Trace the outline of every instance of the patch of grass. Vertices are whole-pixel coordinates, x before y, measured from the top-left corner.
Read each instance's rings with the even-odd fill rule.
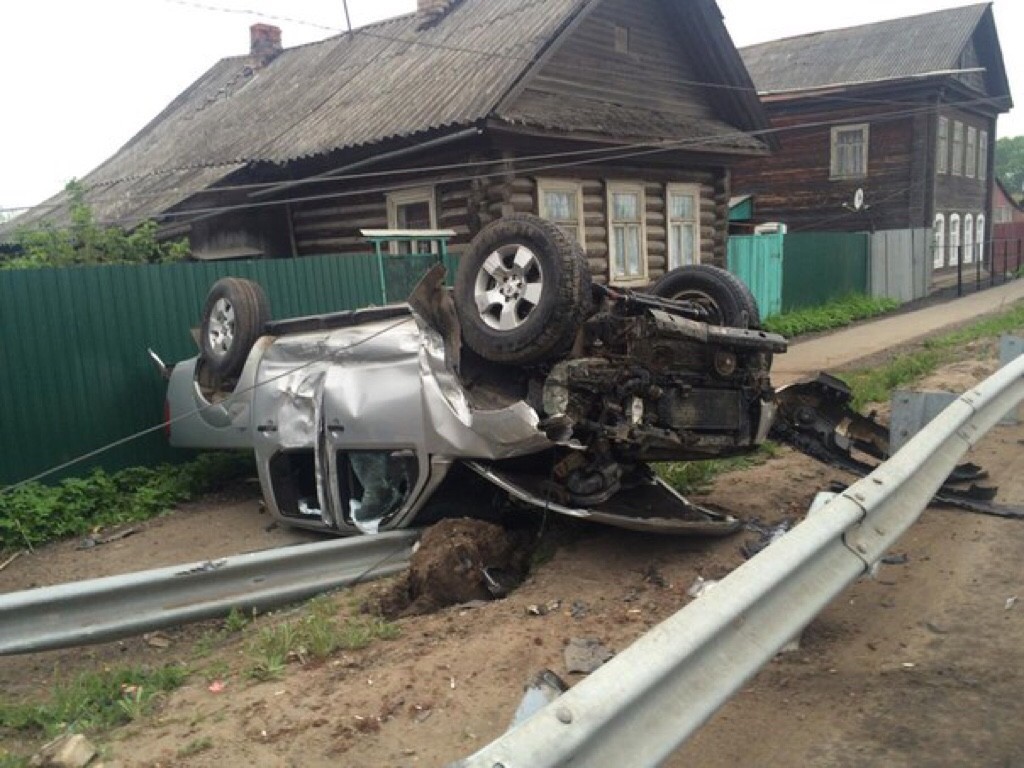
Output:
[[[788,337],[792,337],[807,333],[829,330],[847,326],[858,320],[873,317],[895,309],[899,306],[898,302],[888,298],[877,299],[862,295],[854,294],[818,307],[802,309],[768,318],[762,324],[766,330]]]
[[[232,481],[256,473],[251,454],[220,452],[203,455],[191,462],[179,465],[164,465],[156,468],[136,467],[113,473],[97,470],[85,477],[69,478],[54,486],[33,483],[11,491],[0,489],[0,551],[38,545],[54,540],[81,535],[95,530],[151,518],[182,502],[219,488]]]
[[[698,461],[664,463],[658,464],[656,468],[660,476],[677,491],[683,494],[693,494],[707,489],[718,476],[732,472],[739,471],[763,464],[778,454],[778,447],[773,443],[767,442],[758,447],[757,451],[748,455],[724,459],[714,459]]]
[[[232,608],[228,615],[224,621],[223,630],[227,633],[232,634],[236,634],[242,631],[250,623],[250,619],[239,608]]]
[[[109,728],[145,716],[155,697],[179,688],[190,672],[181,665],[169,665],[156,669],[124,669],[85,673],[69,681],[57,681],[47,701],[34,704],[14,704],[0,703],[0,734],[5,730],[52,735],[66,730],[89,731]]]
[[[0,754],[0,768],[27,768],[31,765],[30,758],[4,752]]]
[[[308,660],[323,660],[342,650],[355,650],[367,647],[376,640],[392,640],[400,636],[400,629],[382,618],[365,616],[341,618],[337,614],[337,607],[330,597],[324,596],[310,601],[304,616],[296,620],[284,622],[262,629],[247,648],[252,662],[245,672],[249,677],[259,680],[273,679],[283,674],[289,661],[294,660],[304,663]]]
[[[213,741],[211,737],[207,736],[194,739],[178,750],[177,755],[180,759],[194,756],[213,748]]]
[[[1006,312],[977,322],[953,332],[925,341],[920,349],[898,357],[884,365],[869,369],[861,369],[845,373],[841,376],[851,387],[854,393],[853,408],[863,410],[867,404],[885,402],[890,398],[893,390],[919,380],[930,374],[943,365],[957,358],[960,352],[966,345],[979,340],[998,337],[1002,334],[1019,330],[1024,326],[1024,303]]]

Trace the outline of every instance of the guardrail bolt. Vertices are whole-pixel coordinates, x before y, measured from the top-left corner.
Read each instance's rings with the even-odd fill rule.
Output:
[[[856,547],[857,551],[862,554],[866,555],[868,551],[866,546],[863,544],[858,544]]]
[[[571,711],[565,707],[559,707],[555,713],[558,720],[562,723],[567,725],[572,723],[573,719]]]

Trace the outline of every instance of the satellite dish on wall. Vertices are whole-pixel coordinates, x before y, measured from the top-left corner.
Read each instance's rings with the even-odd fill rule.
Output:
[[[861,211],[864,207],[865,194],[863,188],[858,188],[854,194],[853,207],[855,211]]]

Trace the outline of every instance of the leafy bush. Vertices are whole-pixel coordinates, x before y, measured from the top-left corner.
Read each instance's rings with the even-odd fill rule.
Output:
[[[251,454],[210,453],[182,465],[165,465],[154,468],[136,467],[110,474],[99,469],[85,477],[69,478],[54,486],[33,483],[12,491],[0,490],[0,550],[43,544],[49,541],[83,534],[93,529],[151,518],[182,502],[220,487],[229,482],[255,473]]]
[[[900,303],[888,298],[876,299],[862,295],[854,294],[818,307],[802,309],[769,318],[763,322],[765,330],[790,337],[812,332],[823,331],[847,326],[858,320],[873,317],[897,308]]]
[[[160,243],[156,238],[157,224],[152,221],[142,222],[129,233],[118,227],[101,226],[96,222],[91,208],[84,200],[85,188],[80,182],[72,180],[65,189],[70,199],[70,225],[59,228],[51,224],[16,231],[15,238],[22,255],[0,262],[0,268],[16,269],[71,266],[97,264],[156,263],[182,260],[189,256],[188,240],[183,240]]]

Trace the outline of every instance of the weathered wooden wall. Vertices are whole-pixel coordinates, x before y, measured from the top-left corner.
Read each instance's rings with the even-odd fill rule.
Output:
[[[927,187],[924,171],[927,161],[929,138],[924,121],[912,115],[893,116],[891,106],[834,107],[813,111],[783,111],[781,107],[769,105],[773,126],[777,129],[781,149],[770,157],[742,161],[733,169],[733,194],[755,194],[758,219],[784,222],[793,230],[864,231],[870,229],[899,229],[926,225]],[[869,123],[868,175],[863,178],[831,179],[831,126]],[[852,203],[857,188],[864,189],[867,203],[871,206],[869,213],[856,213],[843,207]]]

